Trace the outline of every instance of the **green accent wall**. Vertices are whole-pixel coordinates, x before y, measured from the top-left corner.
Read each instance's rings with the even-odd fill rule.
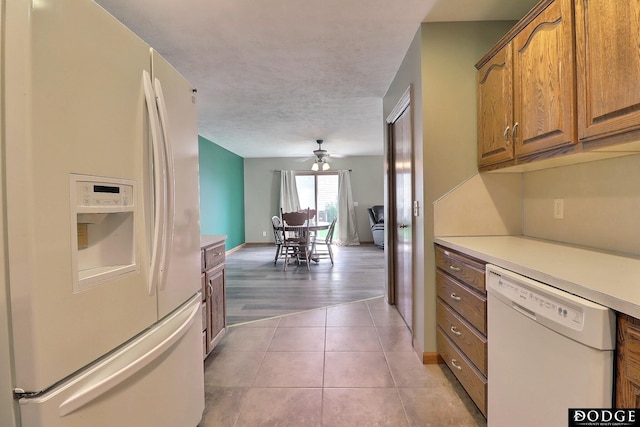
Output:
[[[227,235],[226,248],[228,250],[245,243],[245,227],[244,220],[245,216],[244,199],[244,159],[199,135],[199,159],[201,235]]]

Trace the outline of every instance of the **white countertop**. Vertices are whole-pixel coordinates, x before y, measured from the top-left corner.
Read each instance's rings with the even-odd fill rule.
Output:
[[[475,236],[473,237],[437,237],[434,241],[439,244],[539,281],[640,319],[640,257],[602,251],[581,247],[517,236]]]

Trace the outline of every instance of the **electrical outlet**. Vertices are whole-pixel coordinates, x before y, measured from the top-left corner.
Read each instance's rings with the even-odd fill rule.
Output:
[[[557,219],[564,219],[564,199],[555,199],[554,201],[554,205],[553,209],[554,213],[554,218]]]
[[[267,232],[265,231],[263,231],[262,234],[263,237],[266,237],[267,236]]]

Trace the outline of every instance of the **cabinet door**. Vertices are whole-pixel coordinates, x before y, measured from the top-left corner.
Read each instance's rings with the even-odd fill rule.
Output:
[[[513,40],[514,78],[514,140],[516,157],[522,157],[564,146],[571,146],[577,143],[575,119],[575,76],[572,15],[572,0],[555,0],[524,28]]]
[[[637,49],[640,44],[640,5],[639,1],[579,0],[576,3],[576,34],[578,85],[578,130],[580,141],[589,142],[604,137],[636,139],[638,134],[634,136],[628,132],[640,130],[640,56]]]
[[[219,268],[211,270],[206,273],[207,277],[207,281],[208,293],[207,297],[208,321],[207,333],[208,345],[208,351],[211,351],[216,344],[218,335],[225,327],[225,283],[224,268]]]
[[[621,314],[618,316],[617,347],[617,363],[615,391],[616,389],[615,404],[615,408],[636,408],[640,407],[640,320]]]
[[[514,156],[513,146],[511,138],[511,127],[513,123],[512,108],[512,60],[511,45],[508,44],[478,70],[478,103],[477,107],[478,113],[478,163],[480,167],[513,160]]]

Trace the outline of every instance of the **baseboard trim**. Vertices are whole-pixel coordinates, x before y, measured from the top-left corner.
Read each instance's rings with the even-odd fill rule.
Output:
[[[227,256],[241,249],[246,245],[243,243],[225,252],[225,256]]]
[[[445,363],[443,358],[438,353],[432,352],[424,352],[423,355],[423,364],[443,364]]]

